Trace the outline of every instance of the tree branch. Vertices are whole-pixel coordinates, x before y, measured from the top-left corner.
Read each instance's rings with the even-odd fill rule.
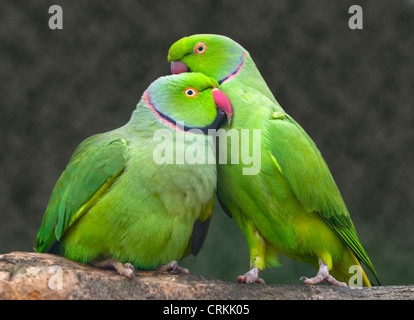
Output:
[[[0,299],[136,299],[153,299],[162,300],[167,299],[240,300],[269,299],[280,300],[284,299],[297,300],[321,299],[326,300],[391,299],[414,299],[414,286],[387,286],[358,289],[341,288],[324,285],[311,286],[303,285],[261,285],[257,284],[249,285],[227,282],[199,275],[181,275],[151,271],[137,271],[135,280],[131,280],[121,276],[113,270],[102,270],[86,265],[79,264],[56,255],[21,252],[13,252],[6,254],[0,255]]]

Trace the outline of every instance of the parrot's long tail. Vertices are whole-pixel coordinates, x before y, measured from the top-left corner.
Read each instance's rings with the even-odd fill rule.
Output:
[[[360,286],[371,287],[371,284],[366,274],[361,265],[351,250],[348,248],[344,253],[342,258],[340,262],[336,264],[333,264],[332,269],[330,272],[333,277],[340,281],[346,282],[350,286]]]

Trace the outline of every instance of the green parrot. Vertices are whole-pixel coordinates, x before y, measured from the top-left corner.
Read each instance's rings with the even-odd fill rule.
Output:
[[[53,190],[34,245],[35,251],[54,253],[75,261],[105,268],[111,267],[127,278],[134,278],[134,269],[152,269],[188,273],[187,269],[178,266],[177,261],[191,253],[195,255],[199,252],[207,234],[216,190],[216,174],[214,141],[208,130],[217,128],[222,119],[231,120],[231,103],[219,89],[216,81],[198,72],[162,77],[153,82],[144,93],[129,122],[118,129],[89,137],[78,146]]]
[[[319,271],[314,278],[301,277],[306,284],[325,282],[335,285],[345,286],[357,271],[364,286],[371,285],[360,263],[364,263],[379,283],[377,273],[357,237],[356,231],[346,206],[328,167],[316,145],[299,124],[282,109],[265,82],[250,55],[243,47],[228,37],[217,35],[200,34],[182,38],[173,44],[169,50],[168,58],[173,75],[188,72],[200,72],[217,80],[221,89],[231,101],[234,112],[231,124],[226,124],[222,127],[227,130],[236,130],[241,137],[245,128],[251,131],[260,130],[260,154],[256,156],[258,161],[250,167],[254,171],[246,175],[246,165],[231,163],[232,152],[229,147],[224,157],[228,162],[218,165],[217,172],[218,176],[217,197],[224,211],[234,218],[244,234],[250,251],[250,271],[238,277],[238,281],[243,283],[264,282],[258,275],[264,268],[281,265],[280,254],[312,265]],[[247,147],[254,146],[254,135],[249,134]],[[244,146],[240,145],[239,157]]]

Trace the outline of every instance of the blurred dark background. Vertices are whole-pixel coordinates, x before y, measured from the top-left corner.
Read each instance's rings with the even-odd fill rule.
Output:
[[[109,1],[33,1],[3,0],[0,10],[0,118],[1,130],[0,165],[1,174],[0,195],[0,253],[15,251],[30,251],[50,195],[55,183],[77,145],[90,135],[114,129],[126,123],[146,87],[158,77],[170,73],[167,54],[170,45],[183,36],[198,33],[215,33],[229,36],[248,49],[267,83],[284,109],[298,121],[316,142],[330,167],[349,209],[360,239],[384,284],[414,284],[413,214],[414,204],[414,0],[371,1],[293,0],[263,1]],[[244,237],[235,223],[216,207],[206,244],[197,258],[189,257],[180,262],[193,272],[231,281],[249,269],[249,256]],[[265,270],[262,277],[269,283],[285,283],[298,284],[301,275],[312,276],[317,272],[312,267],[286,258],[283,267]],[[358,3],[363,9],[363,30],[350,30],[348,26],[348,7]],[[63,30],[49,30],[49,6],[59,4],[63,9]]]

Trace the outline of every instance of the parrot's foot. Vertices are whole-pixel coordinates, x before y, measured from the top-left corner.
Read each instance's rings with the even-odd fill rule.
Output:
[[[252,268],[252,269],[243,275],[238,276],[237,280],[239,283],[243,283],[250,284],[254,282],[261,284],[265,284],[264,280],[258,277],[258,275],[260,272],[260,270],[255,267]]]
[[[108,259],[108,260],[93,262],[92,265],[98,268],[113,268],[121,275],[127,277],[125,278],[134,279],[135,277],[135,270],[132,264],[128,263],[124,264],[118,261],[112,259]]]
[[[347,285],[345,282],[341,282],[337,280],[332,276],[329,274],[329,270],[327,265],[322,261],[321,260],[319,270],[316,276],[312,278],[302,277],[300,278],[305,284],[312,285],[324,282],[328,283],[332,285],[343,287],[347,287]]]
[[[189,270],[187,268],[179,267],[177,261],[171,261],[171,262],[165,265],[157,267],[157,271],[168,272],[176,274],[189,274]]]

